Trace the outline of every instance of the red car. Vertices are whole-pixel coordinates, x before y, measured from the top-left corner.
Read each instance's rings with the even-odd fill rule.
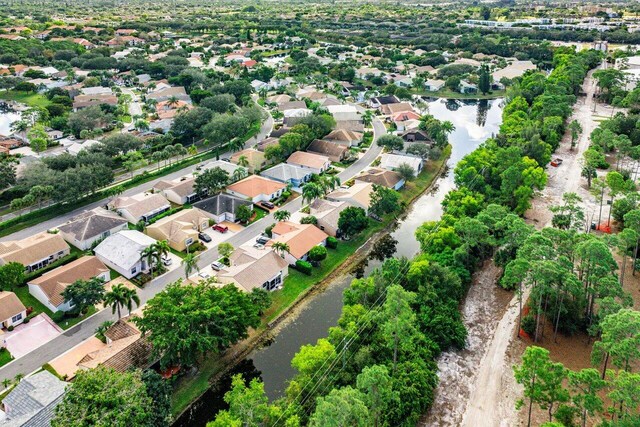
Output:
[[[556,167],[560,166],[563,162],[563,159],[557,158],[550,162],[551,166]]]
[[[220,224],[217,224],[212,227],[213,229],[213,230],[217,231],[221,233],[225,233],[228,231],[228,227]]]

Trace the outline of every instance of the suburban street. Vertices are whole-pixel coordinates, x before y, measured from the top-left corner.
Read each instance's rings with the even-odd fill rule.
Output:
[[[28,374],[42,367],[42,365],[59,356],[93,335],[97,327],[105,321],[118,319],[109,308],[101,311],[58,336],[44,345],[0,368],[0,381],[6,379],[12,379],[19,374]],[[385,125],[377,118],[373,119],[374,138],[373,142],[363,156],[339,174],[340,181],[344,182],[354,177],[372,163],[382,153],[382,148],[375,143],[380,136],[386,133]],[[138,292],[142,305],[172,282],[184,277],[184,269],[180,266],[153,280]],[[87,209],[91,209],[106,204],[107,198],[64,215],[13,234],[5,238],[6,240],[23,238],[56,226],[64,222],[69,218]],[[232,236],[225,241],[237,247],[262,233],[265,228],[276,220],[271,213]],[[202,253],[199,258],[199,267],[203,267],[218,259],[217,249],[213,248]],[[248,140],[247,145],[251,146],[261,139],[265,138],[271,131],[273,123],[270,115],[263,125],[257,139]],[[302,199],[298,197],[280,208],[292,212],[298,211],[302,206]],[[126,195],[132,195],[150,188],[160,179],[143,184],[122,193]],[[174,179],[193,171],[198,165],[194,165],[166,176],[161,179]]]

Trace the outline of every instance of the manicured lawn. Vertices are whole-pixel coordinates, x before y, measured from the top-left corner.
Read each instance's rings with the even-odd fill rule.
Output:
[[[4,349],[0,350],[0,366],[3,366],[13,360],[13,358],[8,350]]]
[[[253,210],[255,214],[249,223],[253,223],[259,220],[268,215],[268,213],[266,210],[256,206],[254,206]]]
[[[49,105],[50,101],[43,95],[37,93],[12,91],[5,92],[0,92],[0,99],[11,100],[25,104],[34,107],[45,107]]]
[[[62,329],[66,330],[70,328],[84,320],[97,312],[97,309],[94,307],[90,307],[85,315],[82,316],[66,318],[62,320],[56,322]]]
[[[265,312],[262,317],[261,325],[258,329],[258,333],[265,329],[269,323],[292,304],[302,294],[320,282],[349,258],[361,246],[372,236],[389,226],[395,218],[395,214],[385,215],[381,223],[370,219],[370,225],[366,230],[350,241],[339,241],[337,249],[328,249],[328,256],[319,267],[314,267],[311,275],[308,276],[292,268],[289,269],[289,274],[285,280],[283,288],[272,293],[272,304]],[[189,378],[182,377],[174,388],[171,405],[173,414],[177,415],[206,390],[210,386],[209,379],[223,368],[222,363],[216,354],[207,354],[198,367],[199,371],[197,375]],[[402,201],[409,203],[425,191],[435,178],[442,165],[449,157],[452,148],[448,146],[443,151],[441,158],[436,161],[428,161],[420,175],[400,192]]]
[[[34,312],[39,313],[45,313],[51,317],[53,314],[50,310],[32,295],[29,293],[29,289],[27,285],[21,286],[14,289],[14,292],[25,306],[26,307],[33,307]]]

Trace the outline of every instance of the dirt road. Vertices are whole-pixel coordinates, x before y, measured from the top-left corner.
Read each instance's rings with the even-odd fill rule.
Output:
[[[428,426],[511,427],[519,424],[518,415],[515,410],[515,400],[521,392],[513,377],[511,363],[507,354],[510,345],[516,336],[516,327],[519,311],[518,299],[515,295],[502,311],[496,315],[486,315],[488,301],[494,300],[501,290],[495,287],[495,278],[488,287],[483,280],[478,281],[479,289],[471,289],[464,303],[463,316],[469,332],[468,347],[462,351],[444,353],[439,361],[441,383],[436,394],[436,400],[433,406],[440,414],[427,414],[421,425]],[[583,130],[576,147],[571,150],[570,135],[566,135],[553,157],[563,158],[563,163],[559,168],[548,167],[549,180],[546,187],[536,198],[526,216],[539,228],[550,225],[552,216],[548,207],[560,203],[564,192],[576,192],[583,198],[588,224],[595,208],[584,182],[580,175],[582,154],[589,146],[589,134],[598,126],[595,119],[609,117],[611,110],[601,106],[593,113],[595,84],[590,71],[583,85],[585,96],[580,98],[574,107],[573,119],[579,120]],[[478,275],[489,279],[494,267],[485,267]],[[478,312],[485,309],[485,315],[478,317]],[[526,290],[523,299],[529,297]]]

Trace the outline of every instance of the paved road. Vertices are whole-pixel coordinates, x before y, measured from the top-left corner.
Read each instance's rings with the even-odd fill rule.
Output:
[[[0,238],[0,241],[15,240],[22,239],[58,226],[62,224],[72,217],[86,210],[90,210],[100,206],[106,205],[109,199],[105,198],[101,200],[85,205],[72,211],[49,220],[40,223],[30,227]],[[150,189],[160,180],[170,180],[175,179],[192,172],[199,166],[212,161],[207,160],[182,169],[148,182],[141,184],[126,191],[121,195],[126,196],[131,196]],[[246,148],[251,147],[261,140],[267,137],[271,132],[273,128],[273,118],[269,115],[262,125],[259,134],[255,137],[248,140],[245,145]],[[221,158],[228,157],[233,153],[227,152],[220,155]],[[155,168],[152,164],[149,168],[153,169]]]
[[[18,374],[28,374],[38,369],[44,364],[59,356],[93,335],[97,327],[105,321],[117,319],[110,309],[105,309],[70,329],[54,339],[22,357],[0,368],[0,382],[6,378],[13,379]],[[353,177],[372,163],[380,154],[382,150],[375,142],[378,137],[386,133],[386,129],[380,120],[376,118],[373,122],[374,132],[374,142],[364,155],[338,175],[343,182]],[[183,267],[179,267],[155,279],[139,292],[142,305],[156,294],[161,291],[170,283],[184,277]],[[257,236],[269,225],[275,221],[272,213],[235,234],[226,241],[237,247]],[[19,235],[28,235],[47,229],[64,221],[64,219],[91,207],[87,206],[82,209],[17,233],[8,237],[15,238]],[[213,248],[200,255],[199,267],[203,267],[209,264],[218,257],[217,249]],[[293,212],[299,210],[302,206],[301,198],[298,197],[281,208]],[[128,191],[124,194],[132,194],[151,187],[152,183],[147,183]],[[195,168],[194,166],[169,175],[168,178],[176,178]],[[266,126],[273,126],[268,119],[263,126],[263,131],[267,131]],[[106,203],[106,199],[91,206],[95,207]]]

